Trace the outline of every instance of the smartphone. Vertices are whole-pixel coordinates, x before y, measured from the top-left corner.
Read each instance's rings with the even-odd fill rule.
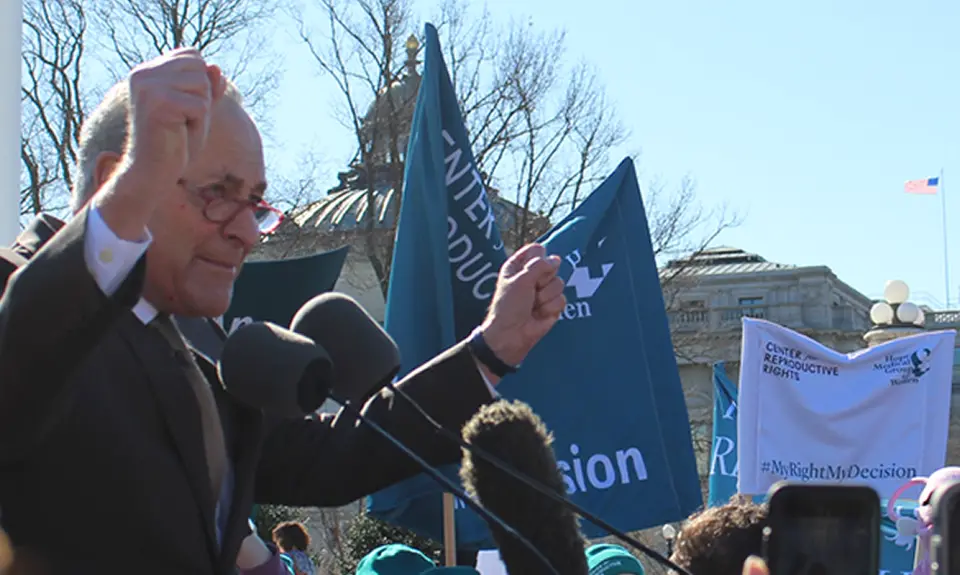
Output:
[[[864,486],[813,485],[784,482],[772,486],[768,500],[768,519],[764,531],[763,550],[771,575],[876,575],[879,571],[880,528],[881,521],[879,496],[874,489]]]
[[[933,535],[931,539],[931,574],[936,575],[950,575],[954,573],[960,574],[960,482],[954,481],[935,489],[930,502],[933,512]]]

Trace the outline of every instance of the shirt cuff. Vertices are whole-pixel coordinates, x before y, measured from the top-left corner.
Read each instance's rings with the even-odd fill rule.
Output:
[[[490,392],[493,399],[500,399],[500,394],[496,390],[493,384],[489,380],[485,374],[482,369],[481,370],[478,365],[478,371],[485,384]]]
[[[116,292],[144,254],[152,241],[152,237],[147,229],[142,241],[132,242],[120,239],[108,226],[96,208],[92,208],[87,211],[86,234],[84,238],[85,260],[88,268],[101,290],[109,297]]]

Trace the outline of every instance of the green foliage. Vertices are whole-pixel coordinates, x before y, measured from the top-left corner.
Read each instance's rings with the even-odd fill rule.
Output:
[[[307,516],[302,510],[292,507],[269,505],[261,505],[255,507],[254,522],[257,528],[258,535],[264,542],[272,542],[272,531],[278,525],[286,521],[292,521],[307,522]]]
[[[376,548],[384,545],[396,543],[403,544],[418,549],[436,561],[440,561],[442,556],[442,545],[427,538],[421,537],[410,531],[387,523],[363,513],[357,516],[351,524],[346,533],[346,552],[341,565],[341,574],[350,575],[354,573],[360,560]]]

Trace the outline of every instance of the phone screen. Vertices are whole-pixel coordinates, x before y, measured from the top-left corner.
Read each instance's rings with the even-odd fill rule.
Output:
[[[879,502],[874,492],[873,497],[858,497],[852,490],[847,493],[850,497],[845,498],[840,490],[851,488],[809,488],[799,487],[775,501],[771,501],[770,534],[768,553],[772,575],[876,575],[878,571],[877,560],[879,548]]]

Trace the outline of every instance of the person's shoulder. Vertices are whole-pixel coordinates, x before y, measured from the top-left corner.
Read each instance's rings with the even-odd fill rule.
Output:
[[[22,255],[13,249],[4,247],[0,249],[0,294],[2,294],[11,275],[20,267],[27,263],[27,259]]]

